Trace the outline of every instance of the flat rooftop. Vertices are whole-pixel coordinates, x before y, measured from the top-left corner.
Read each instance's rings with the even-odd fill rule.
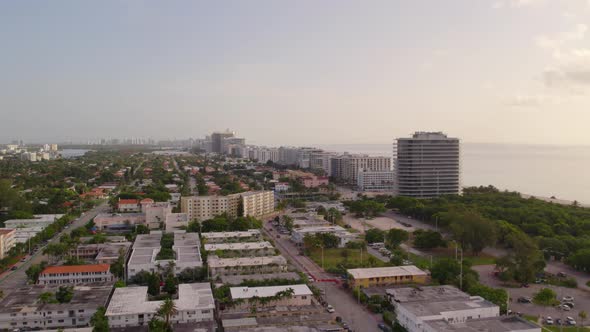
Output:
[[[228,267],[241,266],[259,266],[273,264],[284,265],[288,264],[286,260],[283,256],[267,256],[263,257],[252,257],[230,258],[223,258],[209,257],[207,262],[209,267],[216,268]]]
[[[198,233],[174,233],[174,247],[200,247],[200,241]]]
[[[382,277],[407,276],[407,275],[416,276],[426,276],[427,273],[413,265],[409,265],[407,266],[386,267],[374,268],[367,268],[351,269],[347,270],[348,274],[349,274],[355,279],[377,278]]]
[[[116,288],[107,309],[106,316],[114,316],[157,312],[163,301],[148,301],[146,285],[139,287],[132,287]],[[178,289],[179,298],[174,301],[178,311],[210,309],[213,310],[215,307],[211,287],[209,283],[195,283],[191,284],[179,284]]]
[[[234,287],[230,288],[231,298],[234,299],[248,299],[254,297],[268,297],[275,296],[277,293],[291,289],[294,291],[293,295],[298,296],[313,295],[312,291],[311,291],[307,285],[303,284],[298,284],[296,285],[273,286],[259,287]]]
[[[469,320],[464,323],[454,324],[450,324],[443,320],[428,321],[424,323],[434,329],[432,330],[443,332],[447,331],[450,332],[500,332],[523,331],[531,330],[535,329],[540,332],[541,328],[537,325],[533,323],[516,316],[502,316],[498,317],[488,318],[483,319]]]
[[[237,237],[243,237],[260,236],[260,230],[256,229],[251,229],[246,231],[226,232],[212,232],[202,233],[201,236],[206,239],[219,239]]]
[[[205,251],[228,250],[250,250],[265,249],[269,249],[273,248],[272,244],[266,240],[261,242],[253,242],[231,243],[209,244],[204,244]]]
[[[139,248],[160,248],[160,243],[162,235],[161,233],[152,233],[148,234],[141,234],[136,237],[133,247],[134,249]]]
[[[343,228],[344,227],[337,226],[314,226],[310,227],[307,227],[293,230],[294,232],[303,233],[318,233],[323,232],[344,233],[350,233]]]
[[[244,197],[252,196],[260,194],[265,194],[272,193],[274,196],[274,192],[272,191],[248,191],[240,194]]]
[[[499,307],[496,305],[478,296],[476,296],[466,299],[456,299],[437,301],[406,302],[401,304],[406,310],[418,317],[432,316],[439,315],[444,312],[460,311],[481,308],[490,308],[497,307],[499,312]]]
[[[74,286],[74,293],[72,299],[69,303],[60,304],[60,303],[55,304],[49,303],[45,304],[40,301],[39,297],[42,293],[49,292],[55,293],[59,288],[59,286],[52,286],[34,285],[17,289],[7,295],[0,303],[0,314],[11,313],[27,313],[46,310],[65,310],[65,308],[73,308],[77,307],[84,308],[94,308],[106,305],[113,286],[110,282],[104,284],[94,284],[90,285],[82,284]]]
[[[421,301],[439,301],[457,299],[467,299],[471,296],[455,287],[447,285],[441,286],[434,286],[408,287],[387,289],[387,294],[395,299],[395,301],[401,303]]]
[[[163,234],[159,233],[152,233],[150,234],[138,235],[135,243],[133,247],[134,248],[128,263],[128,266],[135,266],[149,264],[157,264],[156,256],[160,250],[160,240]],[[197,263],[198,267],[202,265],[200,250],[200,241],[197,233],[174,233],[174,241],[173,250],[175,251],[176,257],[175,262],[180,263]]]
[[[294,272],[282,272],[280,273],[256,274],[240,275],[236,275],[220,276],[221,282],[224,284],[234,285],[238,285],[242,283],[247,280],[264,281],[262,280],[280,279],[293,280],[295,284],[301,279],[300,275]]]

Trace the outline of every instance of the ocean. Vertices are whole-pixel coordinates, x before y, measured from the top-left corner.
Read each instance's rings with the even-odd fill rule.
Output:
[[[559,199],[572,201],[576,200],[581,203],[590,204],[590,146],[557,146],[497,144],[461,143],[461,181],[463,186],[469,186],[492,185],[503,190],[509,190],[540,197],[549,197],[554,196]],[[328,151],[358,153],[365,153],[371,155],[392,156],[392,144],[339,144],[317,146]]]

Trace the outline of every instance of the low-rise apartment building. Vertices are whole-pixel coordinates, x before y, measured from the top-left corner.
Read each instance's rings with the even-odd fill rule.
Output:
[[[31,329],[47,330],[51,329],[81,327],[89,326],[90,319],[99,307],[106,307],[112,288],[112,284],[100,285],[78,285],[73,287],[73,296],[69,303],[46,303],[40,299],[41,294],[46,293],[56,294],[60,286],[50,286],[34,285],[17,289],[7,294],[5,298],[0,300],[0,330]]]
[[[4,222],[5,228],[11,229],[15,229],[14,238],[14,243],[24,243],[60,218],[63,217],[63,214],[43,214],[39,215],[34,215],[34,217],[30,219],[17,219],[7,220]]]
[[[270,256],[275,254],[275,249],[270,242],[266,241],[260,242],[253,242],[231,243],[223,243],[205,244],[204,247],[205,251],[209,252],[214,255],[223,258],[246,257]]]
[[[241,205],[243,208],[243,216],[261,217],[274,211],[274,195],[273,191],[252,191],[224,196],[211,195],[207,196],[193,196],[181,198],[181,212],[187,214],[189,220],[194,220],[203,221],[224,213],[232,217],[237,217]]]
[[[127,230],[132,228],[138,225],[146,225],[146,217],[144,213],[125,213],[121,214],[101,213],[94,218],[94,223],[97,229],[97,230],[109,232],[110,231],[118,231]]]
[[[206,244],[222,243],[245,242],[259,242],[262,240],[262,236],[260,230],[256,229],[251,229],[246,231],[222,232],[211,232],[201,233],[202,238]]]
[[[325,234],[332,234],[339,238],[339,242],[338,247],[345,247],[347,243],[353,241],[357,239],[356,235],[347,231],[343,228],[339,226],[312,226],[310,227],[305,227],[293,229],[291,233],[291,237],[292,241],[298,245],[303,245],[303,242],[306,235]]]
[[[16,232],[15,229],[1,228],[0,229],[0,259],[3,259],[8,253],[15,245],[16,244],[15,237]]]
[[[139,203],[139,200],[135,199],[119,199],[117,203],[117,207],[118,211],[123,213],[132,212],[139,212],[141,211],[141,207]]]
[[[43,285],[61,285],[66,284],[70,285],[74,284],[93,283],[108,283],[113,282],[115,278],[110,271],[110,264],[91,264],[89,265],[77,265],[51,266],[44,269],[39,275],[38,284]]]
[[[351,269],[347,270],[349,277],[349,283],[352,288],[360,287],[363,288],[371,287],[413,283],[414,284],[425,284],[428,280],[428,274],[424,271],[412,265],[406,266],[385,267],[373,268],[365,268]]]
[[[452,286],[445,285],[414,288],[393,288],[386,291],[389,300],[395,308],[398,323],[410,332],[420,332],[467,331],[477,331],[482,327],[489,331],[518,331],[537,332],[541,329],[534,324],[524,321],[517,317],[500,317],[500,311],[498,306],[478,296],[471,296]]]
[[[257,307],[270,306],[285,306],[289,307],[293,306],[298,307],[312,305],[313,293],[307,285],[303,284],[296,285],[275,286],[255,287],[230,287],[231,300],[242,300],[240,304],[238,304],[237,308],[248,308],[253,305]],[[251,303],[252,299],[274,297],[281,294],[287,295],[287,292],[291,295],[280,297],[273,301],[262,303],[260,301]]]
[[[175,254],[175,259],[158,260],[157,256],[161,249],[160,242],[162,237],[162,233],[152,231],[152,233],[139,235],[136,238],[131,256],[127,265],[127,277],[131,278],[141,271],[154,272],[161,268],[165,268],[170,262],[175,264],[174,270],[176,275],[185,269],[199,267],[203,266],[200,251],[200,241],[197,233],[188,233],[174,232],[174,244],[172,248]]]
[[[100,264],[111,264],[117,261],[120,256],[127,257],[131,244],[130,242],[121,242],[117,243],[86,244],[81,244],[74,248],[70,249],[69,254],[71,256],[87,262],[94,262]]]
[[[163,301],[149,301],[147,292],[148,287],[143,286],[141,287],[134,287],[116,288],[109,304],[105,315],[108,319],[110,328],[127,328],[139,326],[147,326],[150,320],[155,317]],[[194,283],[192,284],[180,284],[178,287],[178,299],[174,300],[175,305],[177,312],[170,317],[170,322],[174,324],[208,322],[213,322],[215,306],[211,287],[209,283]]]
[[[268,273],[283,272],[287,271],[287,260],[282,256],[247,257],[235,258],[220,258],[213,256],[207,259],[209,270],[212,277],[227,275],[252,274],[261,273]]]

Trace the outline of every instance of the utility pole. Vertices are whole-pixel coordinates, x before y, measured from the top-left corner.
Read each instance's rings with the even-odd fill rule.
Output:
[[[463,251],[461,248],[461,252],[460,269],[460,289],[463,290],[463,286],[462,288],[463,282]]]

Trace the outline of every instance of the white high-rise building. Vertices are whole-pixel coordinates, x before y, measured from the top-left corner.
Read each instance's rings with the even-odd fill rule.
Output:
[[[417,132],[410,138],[398,138],[394,148],[396,180],[398,195],[420,198],[431,198],[443,195],[460,193],[460,143],[458,138],[451,138],[441,132]]]
[[[380,171],[391,171],[391,158],[380,156],[373,156],[354,154],[346,154],[331,158],[330,163],[330,175],[338,179],[348,182],[356,184],[358,180],[358,174],[360,170],[373,171],[375,172]]]

